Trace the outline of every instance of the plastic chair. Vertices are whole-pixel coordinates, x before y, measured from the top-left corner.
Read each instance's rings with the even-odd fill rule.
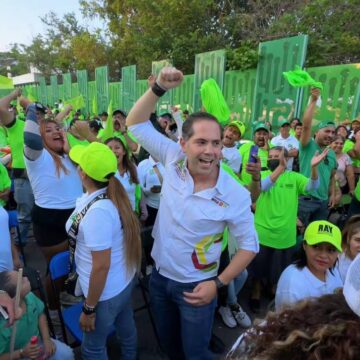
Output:
[[[79,320],[82,310],[82,302],[63,309],[61,309],[59,298],[59,291],[57,288],[55,281],[60,278],[67,276],[69,273],[69,251],[65,251],[55,255],[51,260],[49,266],[49,273],[54,293],[56,297],[57,309],[61,325],[64,340],[66,344],[69,344],[67,338],[66,329],[69,331],[76,341],[76,343],[82,343],[83,334],[79,324]]]
[[[24,250],[24,246],[22,242],[19,225],[18,219],[18,215],[17,210],[8,210],[9,222],[9,229],[15,228],[17,233],[18,241],[22,258],[24,265],[25,266],[26,266],[26,262]]]

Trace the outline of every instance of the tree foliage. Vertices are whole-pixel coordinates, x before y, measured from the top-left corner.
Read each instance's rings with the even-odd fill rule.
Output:
[[[91,31],[85,26],[80,26],[74,14],[69,13],[60,18],[51,12],[41,19],[47,26],[47,32],[43,35],[37,35],[29,46],[16,46],[12,51],[21,64],[31,63],[46,75],[83,69],[88,69],[92,74],[96,66],[109,65],[111,79],[117,80],[122,66],[137,64],[140,78],[146,78],[151,70],[151,61],[169,59],[186,73],[193,73],[195,55],[199,53],[223,48],[227,49],[227,69],[244,69],[256,67],[258,59],[257,52],[259,42],[300,34],[309,34],[310,39],[308,51],[307,64],[313,66],[357,62],[360,58],[359,0],[267,0],[125,0],[80,0],[83,16],[90,21],[97,18],[102,20],[106,25],[106,30]]]

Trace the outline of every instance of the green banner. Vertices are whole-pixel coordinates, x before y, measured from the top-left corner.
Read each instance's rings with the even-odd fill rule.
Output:
[[[72,87],[71,74],[69,73],[67,73],[62,75],[63,79],[64,92],[64,96],[63,100],[67,100],[72,98]]]
[[[121,103],[122,99],[121,92],[121,82],[115,82],[109,84],[110,100],[111,102],[112,100],[112,108],[115,109],[120,109],[122,104]]]
[[[101,67],[97,67],[95,70],[96,89],[97,97],[97,106],[98,112],[100,113],[107,110],[109,102],[109,91],[108,70],[108,66],[103,66]]]
[[[347,64],[345,65],[328,66],[309,68],[307,70],[312,77],[323,84],[324,89],[322,92],[320,101],[318,101],[318,108],[314,117],[314,125],[318,121],[331,120],[337,123],[341,122],[347,119],[351,120],[360,115],[359,111],[360,71],[360,64]],[[307,106],[309,98],[309,88],[305,89],[302,104],[302,114]]]
[[[188,110],[191,114],[193,111],[194,87],[195,75],[185,75],[182,84],[178,87],[173,90],[173,105],[178,106],[183,110]]]
[[[245,136],[249,138],[251,135],[251,117],[256,77],[256,69],[249,69],[251,70],[239,71],[228,71],[225,73],[224,96],[229,107],[232,113],[231,118],[239,120],[245,124],[246,128]]]
[[[87,70],[77,70],[76,74],[77,76],[77,81],[79,89],[79,94],[81,94],[83,96],[85,104],[85,108],[88,113],[90,109],[88,101],[88,81]]]
[[[39,101],[44,105],[48,104],[47,103],[47,89],[46,82],[44,77],[40,77],[39,80],[39,84],[38,101]]]
[[[194,111],[201,111],[201,103],[200,88],[203,81],[211,78],[215,79],[221,90],[223,91],[225,72],[226,53],[225,50],[219,50],[198,54],[196,55],[195,60],[195,70],[194,93]]]
[[[259,121],[268,121],[276,128],[282,119],[298,115],[301,89],[292,87],[284,77],[282,73],[294,69],[296,65],[303,67],[306,55],[308,39],[307,34],[298,36],[260,43],[259,46],[259,63],[258,61],[255,89],[255,95],[253,105],[252,120],[253,124]]]
[[[51,90],[52,94],[51,101],[51,105],[54,106],[55,102],[58,102],[59,98],[58,84],[57,81],[57,75],[53,75],[51,76],[50,77]]]
[[[137,98],[136,97],[136,65],[129,65],[131,66],[122,67],[122,82],[121,80],[122,88],[122,103],[123,109],[127,112],[131,109],[135,102]],[[115,107],[112,108],[115,110]]]

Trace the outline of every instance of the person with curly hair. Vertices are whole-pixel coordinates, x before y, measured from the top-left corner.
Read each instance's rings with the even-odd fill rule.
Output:
[[[233,352],[228,354],[228,359],[245,360],[249,359],[284,360],[306,360],[354,360],[360,358],[360,318],[351,310],[342,294],[331,294],[305,300],[293,307],[284,309],[281,313],[269,313],[265,321],[249,330],[240,340],[240,344]]]

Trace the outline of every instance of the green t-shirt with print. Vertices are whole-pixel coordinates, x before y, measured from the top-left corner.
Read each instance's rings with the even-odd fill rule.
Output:
[[[43,313],[44,309],[44,304],[31,292],[26,295],[24,300],[26,304],[26,313],[17,321],[16,326],[16,331],[15,350],[23,348],[28,344],[32,336],[39,336],[39,329],[38,322],[39,316]],[[12,327],[6,327],[6,320],[2,317],[0,317],[0,354],[8,353],[10,350],[10,343]]]
[[[349,154],[347,153],[355,147],[355,143],[352,141],[347,139],[344,144],[343,149],[343,153]],[[360,167],[360,159],[355,158],[351,157],[352,161],[352,165],[356,167]]]
[[[25,122],[17,119],[10,127],[7,127],[8,135],[8,141],[11,148],[12,162],[12,167],[18,169],[25,169],[24,153],[24,132]]]
[[[0,162],[0,192],[1,192],[11,187],[11,180],[8,174],[8,172],[4,165]],[[0,199],[0,207],[4,206],[6,203],[4,200]]]
[[[337,162],[335,153],[331,148],[328,154],[324,160],[318,165],[318,171],[320,183],[319,188],[315,190],[310,191],[309,195],[321,200],[328,200],[329,194],[329,188],[331,175],[333,170],[336,170],[337,166]],[[319,146],[314,139],[310,139],[309,143],[304,147],[299,142],[300,173],[306,177],[310,178],[311,174],[311,160],[317,150],[321,154],[324,149]]]
[[[248,185],[250,184],[252,179],[250,173],[249,175],[246,171],[246,166],[249,161],[251,147],[254,145],[254,142],[250,142],[240,146],[239,151],[241,155],[242,159],[242,163],[240,175],[240,180],[243,185]],[[262,168],[267,167],[268,151],[260,148],[259,147],[258,156],[260,159]]]
[[[269,247],[279,249],[285,249],[296,245],[296,224],[298,205],[298,196],[306,193],[306,189],[309,179],[301,174],[291,171],[285,171],[268,191],[262,191],[256,203],[255,220],[255,225],[258,235],[260,244]],[[265,171],[260,174],[262,179],[270,175],[272,171]]]

